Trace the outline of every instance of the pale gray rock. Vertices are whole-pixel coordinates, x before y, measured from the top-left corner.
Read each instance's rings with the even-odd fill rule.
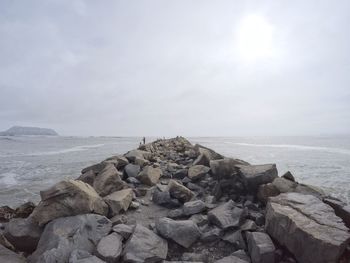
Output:
[[[274,256],[275,247],[270,237],[266,233],[260,232],[246,232],[249,253],[251,257],[252,263],[274,263],[275,261],[275,254]]]
[[[197,214],[202,212],[206,209],[206,205],[203,201],[199,200],[194,200],[196,201],[192,201],[184,203],[183,207],[183,211],[184,215],[192,215]]]
[[[91,255],[89,252],[81,250],[75,249],[71,254],[69,258],[69,263],[106,263],[106,262],[100,259],[95,256]]]
[[[210,170],[210,168],[206,166],[202,165],[193,165],[195,166],[191,166],[188,171],[188,177],[193,181],[195,181],[205,176]]]
[[[132,150],[130,151],[124,155],[128,160],[130,162],[134,162],[136,158],[144,159],[149,160],[152,156],[153,155],[149,152],[141,150]]]
[[[133,225],[119,224],[114,226],[113,227],[113,231],[117,233],[123,237],[124,239],[128,239],[133,232],[134,231],[134,227]]]
[[[0,262],[3,263],[26,263],[26,259],[20,255],[12,251],[5,247],[0,244]]]
[[[127,211],[132,201],[133,197],[133,190],[129,188],[130,189],[126,189],[114,192],[104,198],[104,200],[108,205],[110,209],[110,214],[111,212],[112,216],[116,215],[120,213],[120,211]]]
[[[349,229],[350,225],[350,205],[346,204],[346,203],[336,199],[332,198],[325,198],[323,201],[327,204],[331,206],[334,210],[337,216],[338,216],[343,219],[344,222]]]
[[[122,243],[123,237],[117,233],[113,233],[100,239],[96,249],[98,257],[109,263],[113,263],[118,261],[121,254],[123,245]]]
[[[162,174],[162,172],[160,168],[155,168],[151,166],[147,166],[143,168],[143,169],[139,174],[137,178],[140,181],[144,184],[147,185],[152,186],[157,184]]]
[[[168,186],[168,190],[170,194],[170,196],[177,199],[181,202],[184,203],[190,201],[194,195],[194,193],[186,187],[183,185],[179,183],[174,180],[170,180]]]
[[[180,220],[176,221],[169,218],[161,218],[156,221],[156,228],[158,233],[165,238],[170,239],[182,246],[188,248],[201,236],[201,232],[196,224],[191,220]]]
[[[243,213],[243,209],[236,207],[234,202],[231,200],[213,209],[208,212],[208,220],[213,224],[223,229],[226,229],[234,227],[238,227],[241,221],[241,217]]]

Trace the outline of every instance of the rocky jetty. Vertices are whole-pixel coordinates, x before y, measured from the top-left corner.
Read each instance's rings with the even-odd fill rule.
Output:
[[[27,203],[16,209],[0,207],[0,262],[58,263],[149,262],[264,263],[350,263],[350,212],[349,205],[326,194],[317,188],[297,183],[290,171],[280,177],[275,164],[252,165],[242,160],[226,157],[201,145],[193,145],[182,136],[173,139],[153,141],[123,155],[113,156],[97,164],[84,168],[77,180],[64,180],[41,192],[41,202],[37,205]]]

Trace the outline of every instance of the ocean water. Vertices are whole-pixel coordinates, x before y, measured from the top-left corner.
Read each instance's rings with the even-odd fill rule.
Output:
[[[137,147],[142,138],[112,137],[43,137],[0,137],[0,205],[9,205],[14,207],[28,200],[36,202],[40,200],[39,191],[47,188],[63,179],[78,177],[82,168],[103,160],[112,155],[124,153]],[[350,202],[350,137],[344,136],[342,137],[267,137],[189,138],[192,143],[198,143],[213,149],[226,156],[242,159],[253,164],[276,163],[280,175],[290,170],[299,182],[310,184],[323,188],[326,192]],[[155,138],[146,138],[150,141]]]

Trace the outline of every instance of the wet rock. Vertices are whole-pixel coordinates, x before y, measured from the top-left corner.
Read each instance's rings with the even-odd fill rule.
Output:
[[[253,193],[256,193],[260,185],[269,183],[273,182],[274,179],[278,177],[278,173],[275,164],[266,164],[262,165],[242,165],[238,166],[240,171],[240,176],[241,176],[247,190]]]
[[[63,263],[67,262],[73,250],[77,249],[86,251],[90,253],[94,251],[96,246],[102,237],[106,236],[111,230],[111,222],[106,217],[94,214],[84,214],[86,215],[81,215],[69,217],[64,217],[56,219],[47,224],[42,234],[36,250],[28,259],[30,263],[49,263],[53,262],[58,263]]]
[[[327,198],[323,199],[323,202],[331,206],[334,210],[336,215],[343,219],[344,222],[349,229],[350,227],[350,205],[348,205],[345,203],[339,200],[333,199],[335,198]]]
[[[106,262],[100,259],[95,256],[91,255],[89,252],[77,249],[72,252],[69,258],[69,263],[106,263]]]
[[[168,246],[167,241],[160,237],[150,230],[138,224],[137,224],[135,228],[134,232],[126,244],[123,253],[123,257],[124,261],[129,262],[135,263],[144,262],[157,262],[165,259],[167,255],[168,250]]]
[[[212,173],[216,178],[220,180],[220,179],[229,178],[236,175],[237,169],[236,165],[243,165],[245,164],[241,161],[236,159],[229,158],[225,158],[225,159],[214,160],[210,161],[210,168]]]
[[[135,177],[135,178],[137,177],[139,173],[141,168],[140,169],[140,165],[132,164],[127,164],[124,169],[124,173],[128,176],[126,177]]]
[[[190,201],[194,195],[194,193],[190,190],[184,186],[174,180],[170,180],[170,181],[168,185],[168,189],[171,197],[178,199],[180,202],[184,203]]]
[[[160,168],[155,168],[151,166],[146,166],[146,168],[145,166],[139,175],[138,174],[138,178],[143,184],[147,185],[152,186],[157,184],[162,174],[162,172]]]
[[[32,253],[36,248],[40,238],[43,229],[40,227],[30,218],[25,219],[21,218],[13,218],[10,222],[6,224],[4,234],[6,238],[10,243],[14,245],[17,250],[29,253]]]
[[[155,203],[161,206],[163,206],[169,208],[175,208],[180,206],[181,205],[177,199],[171,198],[170,194],[168,191],[162,192],[158,190],[156,190],[153,192],[152,201]]]
[[[271,197],[267,206],[266,221],[265,229],[268,233],[283,246],[287,247],[290,252],[294,255],[298,262],[304,263],[319,262],[317,263],[333,262],[337,262],[344,251],[350,239],[350,234],[341,219],[334,214],[334,210],[329,206],[318,199],[318,198],[311,195],[305,195],[297,193],[285,193],[275,197]]]
[[[191,166],[188,171],[188,177],[193,181],[195,181],[199,179],[204,177],[210,170],[210,168],[206,166],[202,165],[193,165],[195,166]]]
[[[289,180],[293,182],[295,182],[295,178],[294,177],[290,171],[287,171],[286,173],[281,176],[283,178]]]
[[[104,168],[96,177],[94,181],[93,186],[97,193],[102,197],[119,190],[121,190],[129,187],[127,185],[124,181],[121,180],[122,174],[117,170],[113,164],[107,164]]]
[[[116,225],[113,227],[113,231],[117,233],[123,237],[124,239],[128,239],[133,232],[134,230],[134,226],[130,225],[122,224],[118,224],[120,225]]]
[[[109,235],[102,238],[101,239],[98,244],[96,249],[98,257],[109,263],[112,263],[117,262],[122,252],[122,245],[123,247],[122,241],[123,237],[117,233],[113,233]]]
[[[118,191],[117,191],[105,197],[104,196],[104,200],[108,205],[110,209],[112,216],[116,215],[120,213],[120,211],[127,211],[132,201],[133,195],[133,190],[131,189],[126,189]]]
[[[192,201],[184,203],[183,207],[183,211],[184,215],[192,215],[200,213],[206,209],[206,205],[203,201],[199,200],[195,200],[197,201]]]
[[[248,246],[249,253],[251,257],[252,261],[252,263],[273,263],[275,262],[274,255],[275,247],[270,237],[266,233],[258,232],[247,232],[246,234]]]
[[[0,262],[3,263],[24,263],[26,262],[25,258],[18,254],[17,254],[14,252],[1,245],[0,246]]]
[[[213,224],[223,229],[226,229],[239,226],[241,220],[241,216],[243,212],[243,209],[236,207],[234,202],[231,200],[213,209],[208,212],[208,220]]]
[[[54,219],[61,217],[90,213],[92,212],[97,214],[106,215],[108,211],[108,207],[107,205],[91,186],[81,181],[69,180],[67,181],[62,181],[56,184],[52,187],[44,191],[40,192],[42,200],[34,210],[31,216],[35,222],[36,222],[41,226]]]
[[[165,238],[170,239],[182,246],[188,248],[202,235],[197,225],[191,220],[182,220],[176,221],[169,218],[159,218],[156,223],[156,228],[158,233]]]

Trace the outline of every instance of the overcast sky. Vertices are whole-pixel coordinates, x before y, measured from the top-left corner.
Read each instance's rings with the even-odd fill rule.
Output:
[[[56,0],[29,1],[1,0],[0,5],[0,130],[4,130],[15,124],[54,128],[62,135],[146,135],[170,136],[174,135],[197,136],[275,135],[309,135],[350,133],[350,1],[294,1],[226,1],[180,0],[110,1]]]

